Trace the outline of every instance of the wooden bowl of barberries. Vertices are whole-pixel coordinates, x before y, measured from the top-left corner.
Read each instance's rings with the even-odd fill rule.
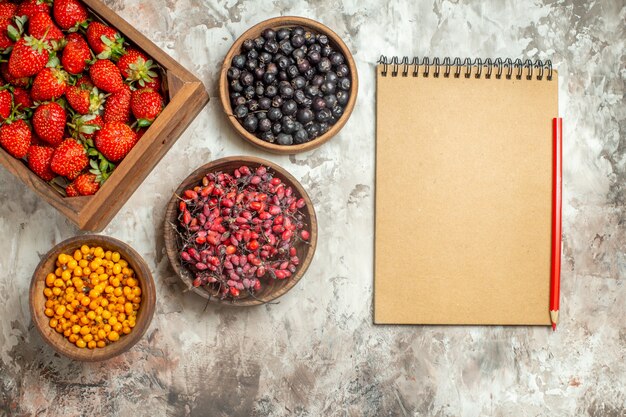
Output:
[[[338,35],[321,23],[303,17],[277,17],[260,23],[252,27],[236,40],[225,57],[220,76],[220,98],[229,121],[241,137],[256,146],[277,154],[292,154],[317,148],[328,141],[340,131],[350,117],[356,101],[358,88],[357,68],[350,51]]]
[[[283,168],[267,160],[246,155],[219,159],[200,167],[181,183],[168,204],[164,228],[167,255],[174,270],[189,289],[212,302],[238,306],[250,306],[268,303],[285,294],[301,280],[313,259],[317,242],[317,221],[313,204],[301,184]]]

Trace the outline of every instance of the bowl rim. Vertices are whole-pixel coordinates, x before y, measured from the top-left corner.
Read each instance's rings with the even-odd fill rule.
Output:
[[[308,194],[300,182],[281,166],[271,161],[253,156],[240,155],[220,158],[203,165],[196,169],[182,181],[173,193],[167,205],[163,227],[167,257],[174,271],[189,290],[201,296],[211,303],[235,307],[246,307],[263,305],[276,300],[288,292],[303,278],[311,263],[316,251],[318,235],[317,218],[314,206]],[[194,178],[215,170],[220,166],[226,163],[234,163],[237,162],[249,165],[254,164],[263,165],[273,170],[289,180],[290,184],[305,202],[310,220],[310,237],[308,249],[296,272],[292,277],[288,279],[286,284],[275,293],[268,300],[260,300],[249,297],[239,300],[222,300],[212,295],[205,289],[193,286],[189,270],[185,268],[174,254],[178,252],[171,219],[175,218],[178,209],[177,204],[179,200],[178,196]]]
[[[156,302],[156,290],[154,281],[149,268],[144,259],[129,245],[117,239],[108,236],[93,234],[86,234],[77,236],[61,241],[53,247],[42,257],[35,270],[31,279],[29,294],[29,307],[33,324],[41,338],[58,353],[71,359],[84,362],[94,362],[108,360],[129,350],[142,338],[150,325],[153,318]],[[50,258],[58,256],[61,252],[61,248],[71,245],[78,249],[82,244],[97,245],[102,247],[106,250],[120,250],[130,255],[126,260],[134,270],[142,288],[141,312],[136,324],[131,333],[120,338],[120,340],[103,348],[88,349],[84,348],[79,348],[68,342],[62,334],[43,331],[42,326],[48,326],[48,318],[43,313],[43,305],[35,307],[35,297],[38,289],[37,283],[45,280],[45,276],[51,271],[44,271],[44,265]]]
[[[220,73],[219,84],[219,92],[222,109],[230,123],[241,137],[250,143],[267,151],[278,154],[293,154],[303,152],[317,148],[330,140],[342,129],[349,119],[354,109],[358,93],[358,70],[352,54],[341,38],[332,30],[320,22],[308,18],[297,16],[281,16],[265,20],[251,27],[235,40],[225,56]],[[343,114],[335,124],[324,134],[304,144],[288,145],[280,145],[266,142],[244,129],[242,125],[234,115],[230,101],[227,74],[233,56],[238,53],[244,40],[250,38],[252,34],[269,27],[274,28],[288,27],[301,26],[326,35],[330,38],[331,43],[338,47],[344,56],[350,71],[351,86],[350,97]]]

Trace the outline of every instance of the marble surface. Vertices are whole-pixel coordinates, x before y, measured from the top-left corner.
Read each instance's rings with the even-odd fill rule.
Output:
[[[626,17],[625,1],[467,1],[398,0],[294,1],[106,0],[111,7],[204,81],[212,100],[103,233],[129,242],[145,257],[155,276],[158,292],[156,315],[144,339],[127,354],[103,364],[76,364],[53,353],[43,343],[30,322],[27,292],[31,275],[40,257],[53,245],[80,232],[52,208],[44,203],[2,168],[0,174],[0,416],[382,416],[573,416],[618,417],[626,415],[626,285],[626,109],[624,105]],[[551,58],[560,72],[560,111],[565,120],[562,315],[559,331],[526,327],[377,327],[372,325],[372,260],[375,97],[374,63],[381,53],[407,55]],[[317,254],[305,279],[277,304],[243,310],[208,306],[194,294],[184,293],[165,256],[161,227],[169,194],[192,169],[215,158],[238,154],[259,155],[280,163],[302,181],[316,205],[321,235]],[[339,136],[318,150],[295,156],[271,156],[246,145],[225,122],[215,88],[221,60],[234,39],[252,24],[283,13],[320,19],[345,39],[358,64],[361,83],[356,111]]]

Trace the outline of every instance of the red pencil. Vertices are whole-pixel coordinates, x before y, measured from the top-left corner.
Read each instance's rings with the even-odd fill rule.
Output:
[[[558,322],[560,303],[560,271],[561,267],[562,209],[562,118],[553,118],[553,175],[552,228],[552,244],[551,277],[550,315],[553,331],[555,331]]]

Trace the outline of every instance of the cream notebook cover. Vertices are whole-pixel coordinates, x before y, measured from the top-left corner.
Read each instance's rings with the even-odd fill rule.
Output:
[[[374,321],[378,324],[466,324],[549,325],[552,186],[552,119],[558,116],[557,72],[542,63],[535,67],[509,61],[475,65],[418,65],[395,61],[377,66],[376,210],[375,231],[375,294]]]

